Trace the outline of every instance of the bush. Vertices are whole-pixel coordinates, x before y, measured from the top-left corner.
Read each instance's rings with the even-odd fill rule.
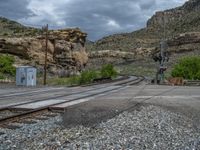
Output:
[[[79,85],[80,83],[80,76],[74,76],[70,77],[68,82],[70,86],[71,85]]]
[[[94,70],[83,71],[79,76],[74,76],[67,78],[60,78],[52,79],[48,82],[54,85],[78,85],[91,83],[95,80],[93,79],[101,78],[110,77],[114,77],[118,74],[117,73],[113,66],[111,65],[106,65],[102,66],[102,67],[100,71]]]
[[[5,77],[1,72],[0,75],[0,79],[5,79]]]
[[[80,84],[85,84],[93,82],[94,79],[98,77],[98,73],[96,71],[92,70],[88,71],[85,71],[81,73],[80,80]]]
[[[108,65],[103,65],[101,69],[101,77],[103,78],[116,77],[117,76],[117,72],[114,68],[112,64],[106,64]]]
[[[185,79],[196,80],[200,80],[200,57],[198,56],[194,56],[192,57],[185,57],[181,59],[180,59],[179,63],[175,65],[172,71],[171,75],[174,77],[183,77]]]
[[[14,66],[13,65],[14,61],[14,57],[7,55],[0,55],[0,73],[5,74],[6,74],[14,76],[15,74],[15,70],[16,70]]]
[[[4,33],[3,36],[8,36],[8,33]]]

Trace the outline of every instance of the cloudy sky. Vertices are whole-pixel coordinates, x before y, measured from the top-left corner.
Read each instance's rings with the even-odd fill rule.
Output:
[[[147,21],[155,12],[155,11],[167,9],[182,5],[186,0],[0,0],[0,15],[20,22],[21,23],[38,27],[47,23],[50,25],[50,28],[77,27],[80,27],[81,29],[89,34],[88,36],[90,40],[96,40],[104,36],[116,33],[126,32],[130,32],[140,28],[145,27]]]

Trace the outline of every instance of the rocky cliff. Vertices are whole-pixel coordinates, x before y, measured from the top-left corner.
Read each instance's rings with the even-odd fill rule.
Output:
[[[151,17],[147,22],[147,29],[149,30],[153,30],[159,36],[159,33],[156,32],[158,32],[162,33],[160,36],[163,37],[164,35],[164,27],[166,31],[166,37],[170,38],[178,34],[186,32],[193,32],[200,31],[200,1],[198,0],[188,0],[183,6],[168,10],[161,12],[156,12],[156,14]]]
[[[48,48],[48,69],[49,73],[58,74],[62,76],[67,76],[71,74],[75,74],[82,70],[88,61],[88,57],[85,48],[85,42],[87,34],[80,31],[80,29],[65,29],[63,30],[57,30],[49,32]],[[12,55],[16,56],[16,65],[29,65],[36,66],[39,70],[43,71],[44,60],[45,56],[45,40],[44,36],[40,35],[41,36],[27,37],[16,37],[0,38],[0,53],[12,54]]]

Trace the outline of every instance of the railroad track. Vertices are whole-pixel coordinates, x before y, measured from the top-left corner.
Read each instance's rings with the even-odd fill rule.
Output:
[[[187,81],[186,82],[186,86],[200,86],[200,80],[189,80]]]
[[[27,91],[26,89],[26,91],[24,90],[20,92],[15,93],[17,92],[16,91],[14,92],[10,92],[5,94],[1,94],[0,99],[1,100],[7,98],[13,98],[25,96],[25,97],[28,96],[33,96],[37,94],[44,94],[42,93],[46,94],[48,92],[58,92],[64,90],[66,90],[66,88],[62,87],[57,88],[49,87],[51,88],[44,89],[40,89],[40,88],[36,90],[32,90],[32,89]],[[106,81],[100,84],[97,83],[85,85],[79,86],[71,86],[70,89],[82,87],[86,87],[90,86],[90,87],[98,85],[102,85],[110,83],[116,84],[121,81],[124,82],[126,82],[126,79],[129,83],[129,78],[131,78],[126,76],[112,81]]]
[[[53,91],[51,92],[59,91],[64,89],[65,91],[65,88],[61,87],[56,88],[54,87],[50,87],[46,89],[41,88],[34,90],[33,89],[33,88],[28,89],[20,91],[21,92],[16,93],[16,91],[7,93],[5,94],[1,94],[0,99],[0,100],[8,97],[9,98],[13,97],[15,98],[21,96],[34,96],[35,94],[39,94],[48,92]],[[100,83],[94,83],[85,85],[77,86],[69,86],[69,88],[85,87],[98,85],[110,83],[114,83],[114,84],[121,81],[124,82],[122,81],[127,80],[131,77],[125,76],[122,77],[114,80],[105,81]]]
[[[55,99],[62,98],[68,96],[76,95],[77,94],[81,94],[92,91],[97,90],[104,89],[107,85],[107,83],[104,87],[104,85],[99,87],[95,87],[96,85],[93,87],[92,85],[91,89],[81,91],[77,92],[73,92],[65,94],[66,90],[66,88],[56,88],[54,91],[50,90],[51,91],[45,90],[40,91],[42,92],[34,91],[31,94],[31,91],[28,91],[28,93],[18,93],[15,95],[14,93],[10,95],[6,95],[0,96],[0,100],[1,98],[3,99],[7,98],[12,99],[12,98],[16,99],[16,98],[20,97],[20,99],[27,98],[25,99],[29,98],[30,100],[30,101],[23,102],[11,105],[4,107],[0,107],[0,112],[3,111],[12,109],[14,107],[26,104],[30,104],[32,103],[45,101],[51,99]],[[131,84],[135,82],[141,81],[141,78],[142,78],[143,81],[143,77],[132,78],[131,77],[129,78],[123,78],[123,80],[117,80],[117,82],[108,82],[115,86],[116,85],[125,85],[129,83]],[[35,94],[46,94],[48,92],[54,92],[53,94],[53,96],[43,97],[45,98],[41,97],[40,98],[31,100],[31,98],[30,96],[35,96]],[[63,93],[59,94],[60,93],[54,93],[57,92],[64,92],[64,95]],[[75,89],[71,89],[69,90],[73,90]],[[54,96],[55,94],[57,96]],[[38,93],[35,93],[36,92]]]
[[[48,92],[53,91],[58,91],[62,89],[63,88],[47,88],[49,89],[44,89],[30,90],[26,91],[28,90],[24,91],[22,91],[18,93],[15,92],[17,91],[5,94],[1,94],[0,99],[1,100],[8,97],[9,98],[16,97],[14,98],[21,96],[25,96],[23,95],[28,96],[30,96],[35,94]]]
[[[144,79],[144,77],[136,77],[138,78],[133,78],[128,80],[120,81],[117,83],[112,83],[109,88],[104,86],[99,88],[98,87],[96,88],[84,91],[82,93],[84,96],[82,96],[64,101],[65,102],[60,102],[40,107],[32,110],[24,111],[22,113],[18,113],[10,116],[5,117],[0,119],[0,126],[4,126],[3,127],[7,126],[8,123],[18,122],[19,120],[29,118],[34,115],[34,116],[38,114],[40,115],[49,111],[51,107],[57,105],[71,102],[86,98],[90,98],[91,97],[109,94],[109,93],[117,91],[124,89],[127,85],[132,85],[137,84],[143,81]],[[28,104],[30,104],[43,101],[50,99],[64,98],[64,97],[79,94],[77,93],[72,93],[74,94],[69,94],[57,96],[55,97],[51,97],[47,99],[40,100],[36,100],[31,102],[21,103],[22,104],[13,105],[3,108],[0,109],[0,113],[7,110],[11,111],[16,110],[15,108],[16,106],[20,106]],[[89,94],[84,95],[85,92],[86,94],[87,92],[91,93]],[[100,92],[95,92],[95,90],[98,91],[100,90]],[[79,93],[80,95],[80,92]]]

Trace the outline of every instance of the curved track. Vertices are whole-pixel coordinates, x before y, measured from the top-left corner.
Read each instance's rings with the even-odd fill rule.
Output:
[[[26,91],[24,90],[19,92],[15,91],[16,92],[10,92],[6,94],[1,94],[0,99],[1,100],[7,98],[15,98],[20,97],[20,99],[23,95],[24,97],[29,96],[33,96],[37,94],[46,94],[48,92],[55,92],[66,91],[66,88],[65,87],[61,87],[55,88],[52,87],[48,88],[40,89],[40,88],[35,90],[31,89],[32,90],[26,90]],[[93,87],[101,85],[102,86],[106,84],[112,84],[116,85],[118,84],[120,85],[126,82],[131,82],[137,79],[138,79],[138,77],[135,79],[131,79],[134,77],[123,77],[119,79],[117,79],[112,81],[104,82],[100,84],[94,83],[96,84],[92,84],[81,86],[79,86],[69,87],[70,91],[71,90],[78,88],[85,87]],[[72,94],[77,94],[75,93],[74,93]]]
[[[104,87],[108,87],[108,83],[100,85],[100,87],[97,85],[90,86],[90,89],[85,89],[83,91],[73,92],[70,91],[77,90],[78,89],[70,88],[69,91],[65,91],[68,89],[64,88],[57,88],[53,90],[53,89],[49,91],[50,90],[34,91],[30,91],[23,93],[18,93],[0,96],[0,101],[2,98],[2,100],[6,98],[7,99],[27,99],[32,100],[30,101],[23,102],[16,104],[11,105],[4,107],[0,107],[0,111],[4,111],[5,110],[10,109],[13,107],[22,105],[27,104],[29,104],[37,102],[45,101],[51,99],[56,99],[61,98],[78,94],[84,94],[84,93],[96,90],[100,90],[106,88]],[[123,78],[123,80],[118,80],[114,82],[109,82],[109,86],[113,85],[114,86],[116,85],[121,86],[129,84],[133,84],[134,86],[134,82],[139,82],[141,81],[141,77],[131,77],[127,78]],[[44,96],[44,97],[35,98],[35,94],[43,94]],[[46,93],[52,92],[52,96],[45,97]],[[65,94],[67,93],[65,92],[71,92],[69,93]],[[82,88],[80,87],[75,87],[78,88]],[[33,100],[30,99],[33,97]]]
[[[12,109],[17,106],[34,103],[40,101],[45,101],[49,99],[55,99],[64,97],[73,95],[82,94],[89,92],[92,93],[90,94],[76,98],[62,102],[57,103],[44,106],[45,107],[42,107],[28,111],[18,114],[10,116],[0,119],[0,124],[5,124],[6,122],[18,120],[19,118],[23,118],[33,114],[36,113],[43,111],[48,111],[50,107],[56,105],[64,103],[66,103],[89,97],[96,96],[103,94],[105,95],[106,94],[123,89],[124,89],[125,86],[130,85],[138,84],[144,80],[144,77],[139,77],[133,78],[135,77],[131,77],[128,79],[123,80],[115,83],[104,84],[104,85],[100,87],[96,87],[92,89],[87,90],[77,93],[77,92],[69,94],[57,96],[49,97],[48,99],[46,98],[42,100],[37,100],[29,102],[27,102],[15,105],[11,105],[7,107],[3,108],[0,109],[0,111],[8,110]],[[11,94],[11,98],[13,97]],[[23,95],[22,93],[21,97]],[[101,92],[96,92],[99,91]],[[30,94],[29,92],[28,95]]]

